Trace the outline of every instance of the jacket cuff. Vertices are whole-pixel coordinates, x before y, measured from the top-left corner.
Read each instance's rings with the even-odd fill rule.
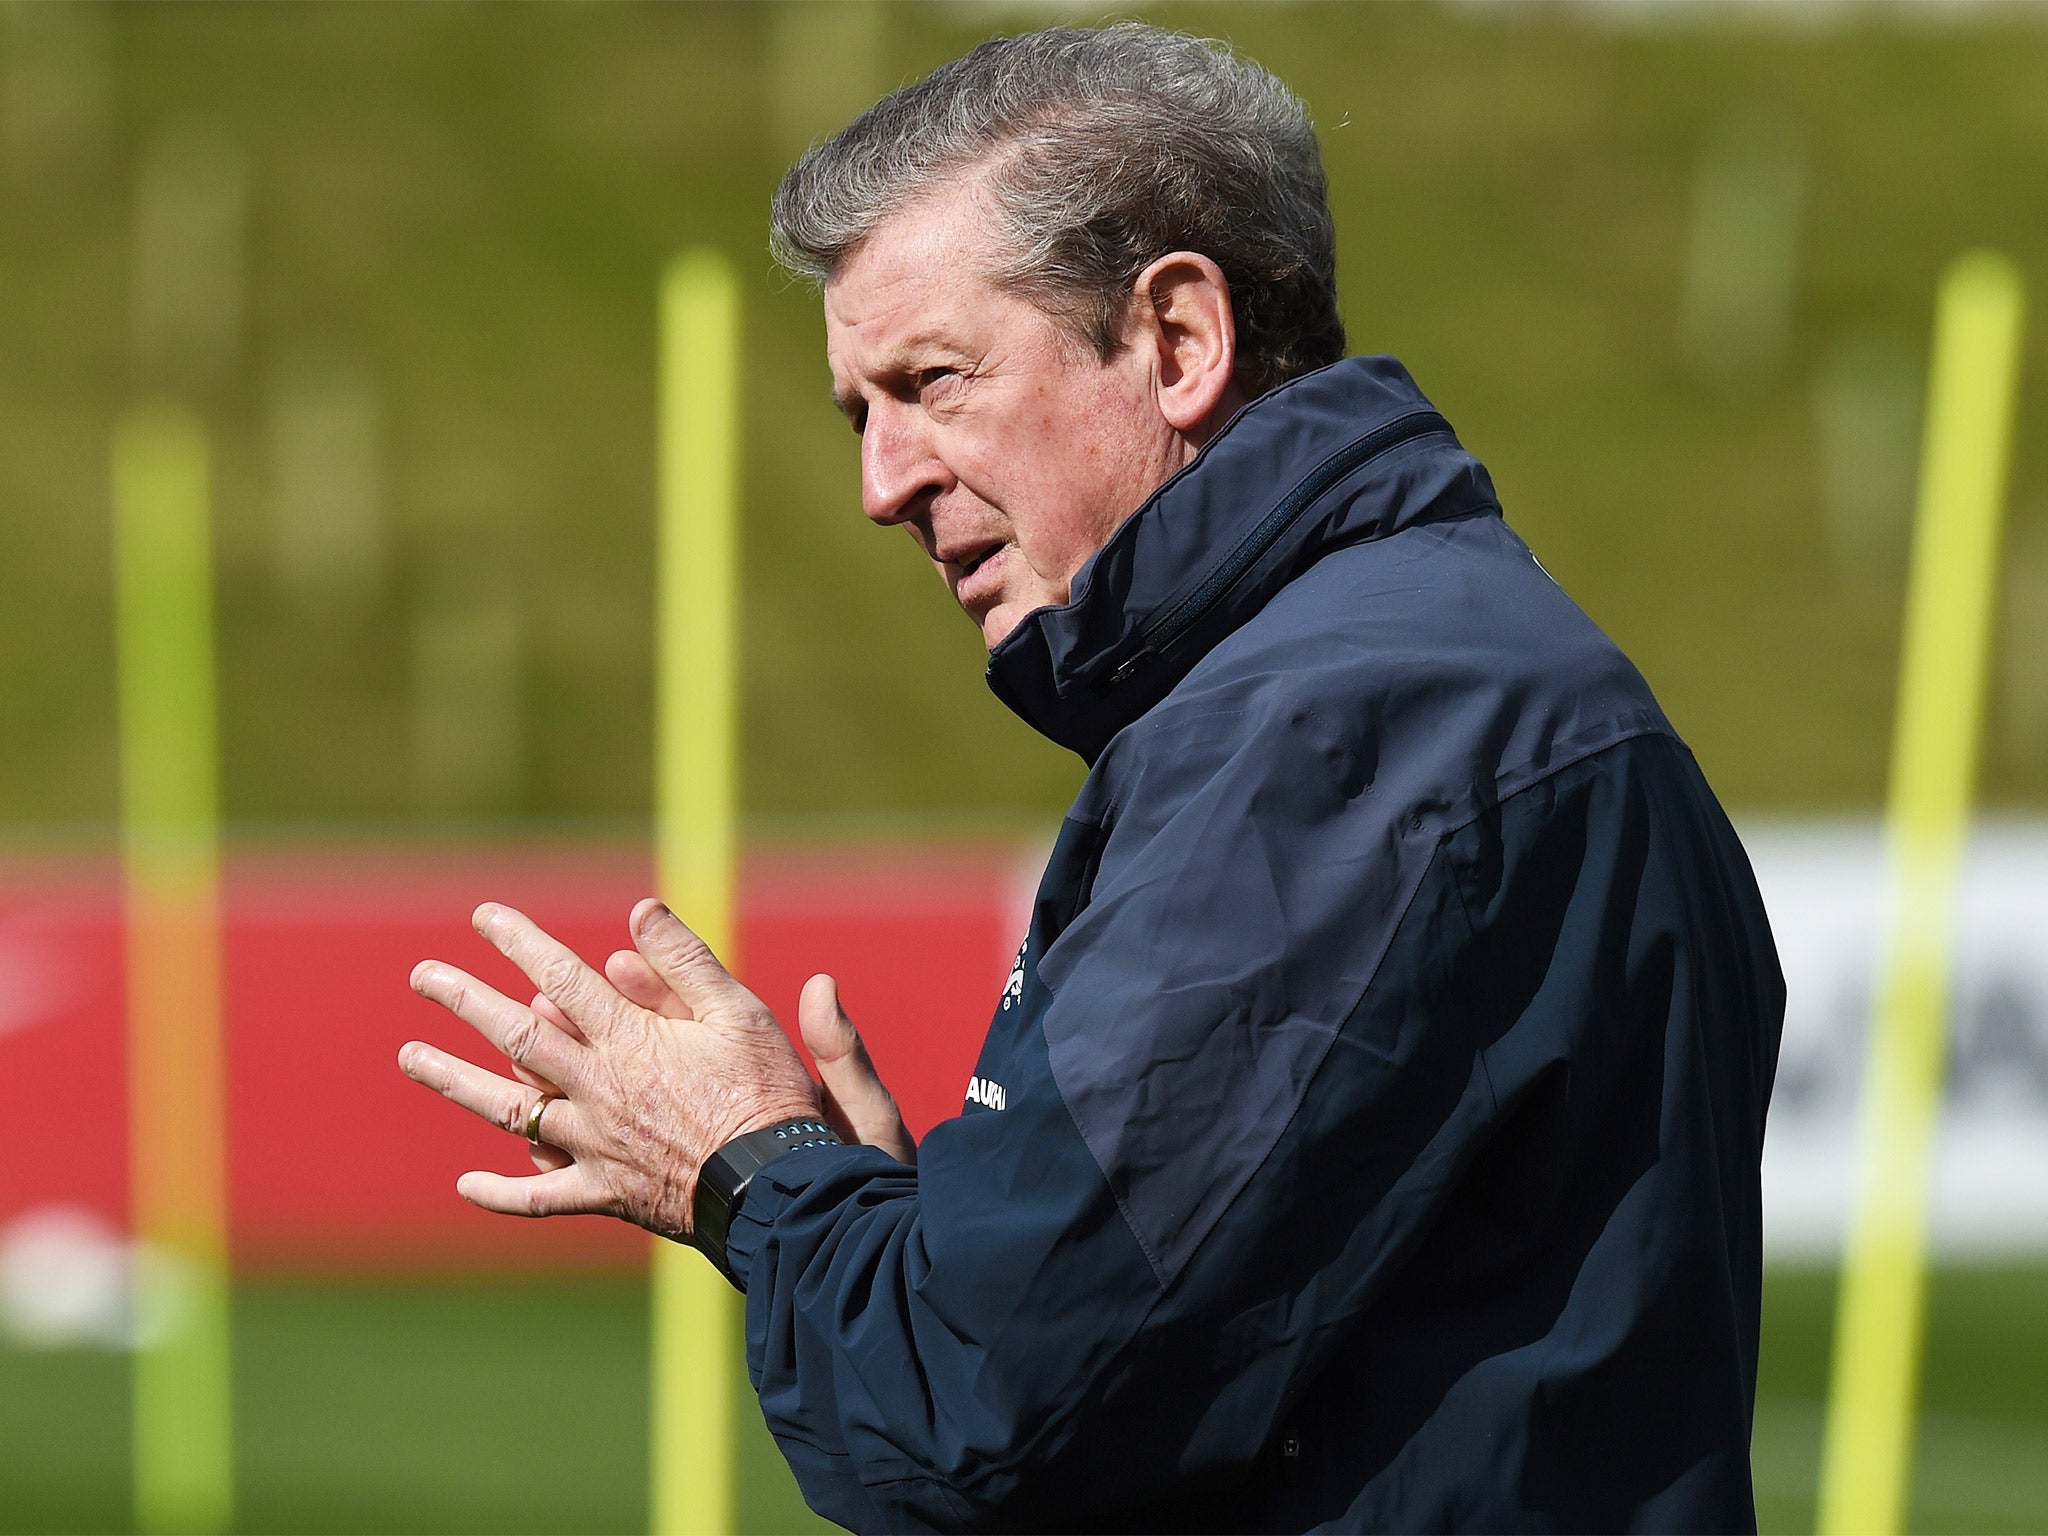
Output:
[[[821,1174],[849,1156],[866,1150],[858,1145],[816,1145],[786,1152],[759,1170],[741,1192],[739,1203],[731,1213],[724,1254],[734,1283],[744,1293],[748,1288],[754,1261],[780,1213]]]

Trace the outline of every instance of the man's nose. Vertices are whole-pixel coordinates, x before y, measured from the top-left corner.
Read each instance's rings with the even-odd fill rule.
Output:
[[[865,515],[880,525],[897,524],[914,515],[928,495],[947,489],[952,476],[934,452],[913,410],[870,408],[862,438],[862,498]]]

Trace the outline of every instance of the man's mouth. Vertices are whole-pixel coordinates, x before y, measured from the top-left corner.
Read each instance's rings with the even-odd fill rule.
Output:
[[[999,541],[980,548],[960,552],[950,562],[957,574],[951,585],[956,601],[971,612],[977,612],[994,601],[1003,583],[1003,558],[1008,545]]]
[[[958,581],[966,581],[978,570],[1000,554],[1005,547],[1004,540],[995,540],[983,546],[963,548],[940,558],[956,570]]]

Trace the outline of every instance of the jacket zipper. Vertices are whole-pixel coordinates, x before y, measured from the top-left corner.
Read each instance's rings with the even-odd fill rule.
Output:
[[[1419,437],[1451,431],[1449,424],[1437,411],[1424,409],[1396,418],[1342,448],[1318,466],[1268,513],[1192,593],[1140,632],[1140,648],[1114,668],[1108,681],[1114,686],[1124,683],[1145,663],[1164,650],[1202,618],[1209,608],[1250,570],[1305,511],[1335,485],[1374,458]]]

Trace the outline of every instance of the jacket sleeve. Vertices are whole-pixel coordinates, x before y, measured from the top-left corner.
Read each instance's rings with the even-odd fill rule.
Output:
[[[1013,1080],[1005,1110],[967,1115],[933,1129],[913,1171],[873,1148],[816,1148],[782,1157],[756,1176],[734,1221],[727,1252],[747,1291],[748,1366],[766,1418],[814,1510],[863,1532],[1044,1527],[1069,1524],[1098,1498],[1072,1452],[1088,1408],[1158,1296],[1157,1286],[1070,1124],[1047,1137],[1042,1128],[1065,1115],[1056,1098],[1031,1103]]]
[[[1115,1514],[1244,1484],[1248,1469],[1271,1453],[1282,1409],[1316,1351],[1274,1330],[1301,1278],[1257,1258],[1288,1247],[1290,1229],[1328,1217],[1290,1198],[1245,1201],[1243,1192],[1283,1134],[1368,983],[1414,885],[1381,819],[1359,821],[1355,766],[1312,714],[1283,705],[1269,721],[1171,716],[1143,727],[1119,773],[1119,801],[1096,818],[1070,819],[1041,893],[1021,996],[998,1012],[980,1071],[1001,1093],[932,1130],[912,1171],[870,1148],[816,1148],[781,1158],[756,1177],[732,1227],[731,1259],[748,1292],[748,1363],[766,1418],[816,1510],[861,1529],[995,1529],[1117,1524]],[[1398,1102],[1413,1063],[1370,1052],[1344,1136],[1371,1122],[1374,1101]],[[1228,1249],[1192,1263],[1226,1210],[1237,1212]],[[1436,1051],[1440,1035],[1418,1029],[1410,1054]]]

